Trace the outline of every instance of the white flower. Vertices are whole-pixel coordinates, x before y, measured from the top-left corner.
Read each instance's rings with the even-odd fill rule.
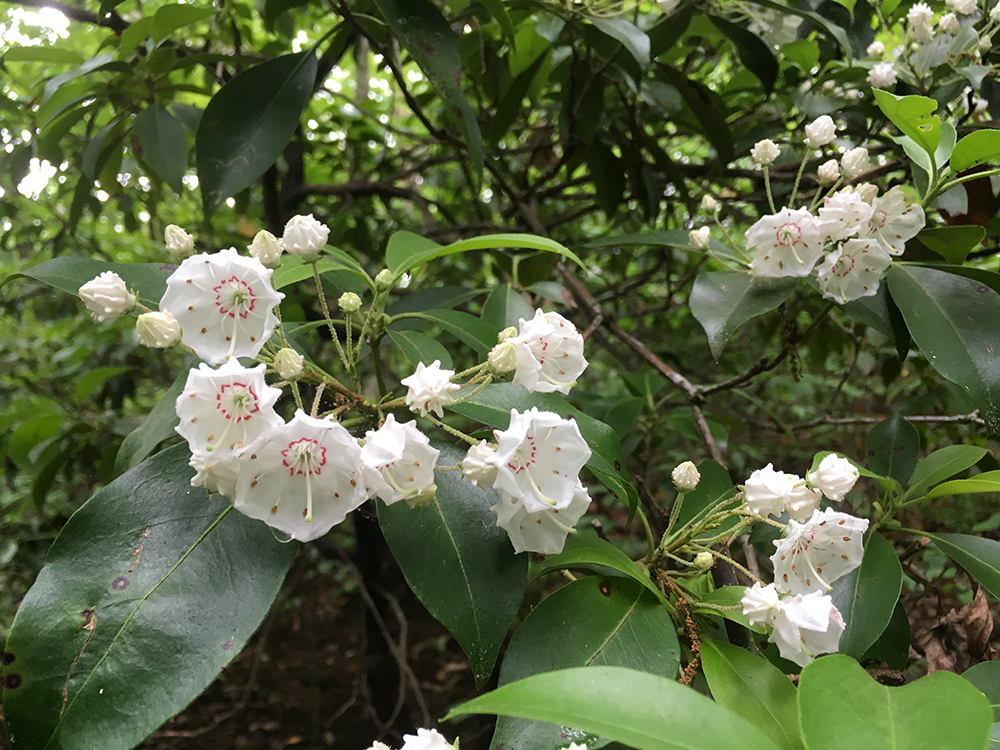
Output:
[[[669,15],[673,13],[680,4],[680,0],[658,0],[657,4],[661,10],[665,15]]]
[[[517,367],[517,347],[513,344],[505,340],[495,346],[490,352],[487,359],[491,368],[494,373],[501,376],[513,370]]]
[[[822,296],[842,304],[865,297],[874,296],[878,291],[881,276],[891,263],[891,258],[881,243],[873,238],[847,240],[827,255],[825,259],[817,268],[817,278],[821,288]]]
[[[885,48],[883,43],[879,41],[873,41],[867,48],[866,52],[869,57],[876,58],[881,57],[884,52]]]
[[[829,115],[822,115],[811,123],[805,127],[806,139],[806,144],[812,148],[818,148],[827,144],[833,141],[835,137],[836,129],[834,122]]]
[[[897,186],[873,201],[873,212],[866,225],[860,228],[859,236],[863,238],[871,237],[877,239],[890,255],[898,256],[904,252],[905,242],[916,236],[925,225],[925,214],[920,204],[906,204],[902,188]]]
[[[265,433],[283,425],[283,421],[273,408],[281,393],[280,389],[268,386],[265,381],[266,365],[260,364],[253,368],[244,368],[234,358],[216,370],[203,363],[199,368],[190,370],[183,390],[176,400],[176,412],[180,422],[174,429],[186,439],[193,455],[214,454],[218,458],[236,454]]]
[[[360,297],[355,292],[344,292],[338,300],[338,307],[344,312],[348,314],[352,314],[356,313],[360,310],[362,302]]]
[[[495,455],[495,451],[485,440],[481,440],[478,444],[471,446],[462,463],[463,475],[474,485],[478,487],[485,487],[492,486],[496,480],[497,474],[497,469],[490,460]]]
[[[845,628],[843,618],[828,595],[818,592],[814,592],[807,595],[797,595],[780,601],[773,625],[774,629],[768,640],[777,644],[782,657],[803,666],[809,664],[820,654],[838,652],[840,638]]]
[[[265,267],[274,268],[279,264],[283,248],[280,240],[274,235],[266,230],[261,230],[255,236],[252,242],[248,247],[248,251],[252,257],[257,258]]]
[[[886,89],[896,84],[897,80],[897,75],[893,63],[890,62],[876,63],[872,68],[868,77],[868,81],[873,88]]]
[[[907,20],[910,22],[914,40],[919,44],[925,44],[932,41],[934,35],[932,27],[933,12],[925,2],[917,2],[910,9],[907,14]]]
[[[519,335],[508,339],[505,343],[514,345],[517,365],[512,383],[522,385],[528,390],[534,392],[553,392],[568,393],[588,364],[583,354],[584,340],[572,323],[557,312],[546,313],[538,308],[531,320],[519,320]]]
[[[562,750],[588,750],[586,744],[571,743],[568,747],[562,748]]]
[[[780,591],[800,594],[831,589],[831,583],[855,569],[861,564],[863,552],[862,536],[869,526],[869,521],[828,509],[824,511],[816,510],[805,524],[790,520],[784,539],[774,541],[777,550],[770,558],[774,566],[775,583]]]
[[[978,8],[977,0],[946,0],[946,6],[959,14],[969,15],[977,12]]]
[[[745,484],[745,500],[751,511],[762,517],[773,516],[777,517],[783,512],[788,512],[792,518],[803,519],[808,517],[819,504],[822,496],[819,492],[808,487],[804,479],[796,475],[773,470],[772,463],[763,468],[753,472]]]
[[[700,206],[702,210],[711,213],[716,211],[718,207],[718,203],[714,197],[709,194],[705,194],[701,199]]]
[[[700,480],[700,473],[694,463],[690,461],[684,461],[673,469],[671,476],[676,489],[680,492],[689,492],[694,490],[697,486]]]
[[[824,185],[831,184],[840,178],[840,168],[836,159],[830,159],[822,164],[818,169],[817,178],[819,184]]]
[[[105,271],[80,287],[78,293],[95,321],[100,322],[114,319],[134,308],[137,297],[129,292],[124,282],[117,273],[110,271]]]
[[[978,48],[981,52],[985,52],[989,51],[992,47],[992,41],[991,36],[987,34],[983,34],[980,38],[978,44]]]
[[[824,200],[824,204],[818,212],[819,226],[825,237],[835,241],[842,240],[858,233],[861,228],[872,217],[874,210],[872,206],[863,200],[862,196],[855,190],[845,189],[838,192]]]
[[[188,464],[197,471],[191,482],[191,486],[195,487],[204,486],[207,492],[220,494],[232,499],[235,495],[235,489],[239,474],[239,460],[235,454],[228,452],[224,455],[217,455],[206,453],[193,454]]]
[[[271,279],[273,272],[256,259],[240,256],[233,247],[214,254],[201,254],[187,258],[167,280],[167,288],[160,302],[160,309],[170,311],[183,328],[183,341],[202,359],[212,364],[220,364],[231,357],[255,357],[278,323],[273,310],[284,296],[273,289]]]
[[[870,205],[872,205],[878,196],[878,187],[870,183],[862,183],[852,186],[852,189],[860,195],[862,200]]]
[[[404,735],[403,739],[404,743],[401,750],[454,750],[454,746],[447,741],[446,738],[435,730],[430,730],[421,728],[416,735]]]
[[[849,460],[832,453],[823,458],[816,470],[808,473],[806,478],[812,487],[819,490],[830,500],[834,502],[840,502],[853,488],[859,477],[859,471]]]
[[[157,312],[149,312],[138,316],[136,323],[136,328],[142,344],[154,348],[168,348],[176,344],[181,340],[182,332],[179,323],[168,310]]]
[[[577,482],[569,504],[563,508],[545,509],[530,513],[521,500],[501,492],[499,502],[491,508],[498,516],[497,525],[507,532],[516,553],[528,551],[544,554],[557,554],[562,551],[566,538],[576,524],[589,507],[590,499],[588,492],[581,483]]]
[[[779,613],[780,596],[774,584],[764,586],[758,581],[751,587],[746,589],[741,600],[743,614],[747,617],[750,624],[761,625],[773,625]]]
[[[294,215],[285,225],[281,241],[282,246],[285,251],[291,254],[302,256],[306,262],[312,262],[318,259],[321,251],[325,245],[330,232],[329,228],[310,215]]]
[[[1000,4],[996,4],[990,12],[990,19],[994,22],[1000,22]]]
[[[499,472],[493,486],[503,499],[512,498],[521,501],[528,513],[546,510],[567,508],[574,498],[580,470],[591,457],[591,450],[581,434],[575,420],[567,420],[552,412],[542,412],[535,407],[524,413],[512,409],[510,424],[507,430],[494,432],[498,445],[496,452],[490,460]]]
[[[692,248],[699,251],[706,250],[710,244],[710,230],[707,226],[689,232],[689,243]]]
[[[172,258],[179,260],[191,255],[194,249],[194,237],[177,225],[170,224],[165,228],[164,233],[165,247]]]
[[[783,207],[777,214],[764,216],[746,231],[747,248],[758,248],[749,269],[752,275],[771,277],[798,276],[803,277],[809,274],[820,257],[823,249],[823,239],[818,221],[805,209],[791,210]]]
[[[379,741],[375,741],[372,746],[371,746],[365,750],[393,750],[389,746]]]
[[[365,502],[366,496],[361,470],[361,449],[347,430],[331,418],[322,419],[312,418],[299,409],[291,422],[264,435],[243,451],[233,507],[249,517],[259,519],[301,541],[310,541],[324,535],[335,525],[343,521],[348,513]]]
[[[456,374],[454,370],[441,369],[440,360],[436,360],[429,366],[419,363],[414,374],[401,380],[402,385],[407,386],[406,404],[414,411],[424,417],[431,412],[435,413],[439,417],[443,416],[443,406],[452,403],[454,399],[452,393],[461,387],[457,384],[450,383],[450,378]]]
[[[841,170],[845,179],[851,180],[859,176],[870,169],[870,159],[868,150],[863,147],[859,147],[846,151],[841,158]]]
[[[942,31],[949,34],[954,35],[958,34],[962,29],[954,12],[943,15],[939,21],[939,26]]]
[[[758,164],[763,165],[771,165],[780,154],[780,149],[774,142],[769,139],[765,139],[756,143],[750,152],[752,160]]]
[[[415,422],[397,423],[393,414],[389,414],[381,427],[376,431],[367,431],[365,444],[360,451],[365,481],[371,493],[379,497],[389,506],[403,499],[412,507],[426,504],[433,500],[435,492],[434,470],[440,451],[430,446],[429,440],[417,427]]]
[[[278,351],[274,358],[273,365],[279,376],[284,380],[291,380],[297,378],[302,374],[304,365],[304,357],[293,349],[286,347]]]

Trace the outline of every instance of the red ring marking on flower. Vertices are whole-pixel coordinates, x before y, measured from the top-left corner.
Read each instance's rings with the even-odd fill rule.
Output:
[[[234,275],[212,289],[217,294],[215,302],[221,314],[234,318],[238,315],[245,320],[249,312],[253,311],[256,297],[251,287]],[[235,291],[245,291],[246,299],[237,304],[233,304],[232,285],[241,285],[244,289]],[[228,287],[225,291],[230,291],[230,300],[223,299],[223,290]],[[233,306],[231,310],[227,305]]]
[[[221,411],[227,420],[234,418],[223,405],[223,399],[227,389],[238,387],[244,388],[247,393],[253,398],[253,408],[244,416],[236,416],[236,423],[247,420],[254,414],[260,411],[259,407],[258,398],[252,387],[243,383],[235,382],[231,384],[223,384],[217,396],[217,409]]]
[[[290,469],[291,477],[299,474],[320,475],[322,466],[326,464],[326,448],[320,446],[318,441],[304,438],[288,443],[288,448],[282,451],[283,465]],[[316,452],[308,451],[309,458],[303,462],[303,456],[310,445],[315,446]]]

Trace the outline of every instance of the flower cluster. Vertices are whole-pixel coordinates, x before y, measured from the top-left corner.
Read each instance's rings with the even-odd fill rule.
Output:
[[[512,328],[501,334],[501,342],[490,352],[489,361],[493,371],[500,376],[514,370],[513,383],[523,385],[528,391],[568,393],[588,364],[583,354],[584,339],[569,320],[554,312],[547,313],[539,309],[531,320],[520,319],[517,332]]]
[[[458,746],[457,739],[454,744],[448,742],[444,736],[435,730],[422,728],[417,730],[417,735],[403,735],[404,742],[400,750],[455,750]],[[376,741],[366,750],[392,750],[392,748],[384,743]]]

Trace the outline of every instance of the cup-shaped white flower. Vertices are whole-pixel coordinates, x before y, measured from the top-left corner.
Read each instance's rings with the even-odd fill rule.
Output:
[[[583,354],[584,339],[571,322],[558,313],[546,313],[538,308],[531,320],[519,319],[519,335],[507,339],[506,344],[513,345],[517,364],[512,383],[523,385],[528,391],[568,393],[588,364]]]
[[[818,148],[833,141],[836,133],[836,127],[834,122],[829,115],[822,115],[811,123],[805,127],[806,138],[805,141],[811,148]]]
[[[497,514],[497,526],[502,528],[507,532],[516,553],[528,551],[544,554],[557,554],[562,552],[566,539],[582,516],[588,509],[591,501],[586,488],[578,481],[568,506],[561,509],[552,509],[530,512],[519,499],[500,493],[500,501],[490,508]]]
[[[860,475],[858,469],[847,459],[832,453],[823,458],[815,470],[807,474],[807,479],[811,486],[819,490],[831,501],[839,502],[852,490]]]
[[[510,424],[506,431],[494,431],[498,444],[496,452],[490,460],[498,471],[494,487],[502,498],[514,498],[523,503],[527,512],[567,508],[572,501],[579,481],[578,476],[581,469],[591,457],[591,450],[581,434],[575,420],[567,420],[552,412],[540,411],[535,407],[523,414],[512,408]]]
[[[868,81],[873,88],[886,89],[896,84],[897,80],[897,75],[893,63],[888,62],[874,64],[868,76]]]
[[[80,287],[78,293],[94,320],[101,322],[114,319],[134,308],[137,297],[129,292],[124,282],[116,272],[106,271]]]
[[[765,166],[772,164],[780,154],[780,149],[774,142],[769,139],[765,139],[756,143],[751,150],[751,157],[753,161],[760,165]]]
[[[370,747],[365,750],[393,750],[387,745],[379,741],[375,741]]]
[[[291,254],[302,256],[306,262],[312,262],[318,259],[321,252],[327,241],[330,231],[328,227],[314,218],[313,214],[293,216],[285,225],[281,241],[282,246],[285,251]]]
[[[825,260],[817,267],[817,277],[823,297],[843,304],[853,300],[875,295],[878,289],[882,273],[891,265],[892,259],[878,240],[872,238],[847,240],[826,256]]]
[[[495,454],[495,450],[485,440],[481,440],[478,444],[471,446],[462,462],[463,475],[474,485],[478,487],[486,487],[494,485],[497,475],[497,468],[493,464],[491,460]]]
[[[159,312],[150,312],[139,315],[136,321],[136,329],[143,345],[154,348],[168,348],[178,343],[181,339],[181,329],[179,323],[167,309]]]
[[[203,486],[208,492],[221,494],[231,499],[235,496],[235,488],[238,480],[240,464],[238,456],[230,451],[220,455],[208,453],[193,453],[188,465],[196,470],[196,474],[191,481],[191,486],[196,487]]]
[[[281,242],[276,236],[266,230],[261,230],[255,236],[252,242],[247,248],[251,256],[258,259],[263,265],[269,268],[274,268],[279,264],[283,249]]]
[[[874,208],[864,200],[859,192],[852,190],[841,190],[826,199],[818,214],[820,228],[824,236],[835,241],[840,241],[857,234],[871,218],[874,212]]]
[[[757,248],[750,268],[751,275],[767,277],[808,276],[822,254],[823,238],[817,219],[806,209],[791,210],[783,207],[777,214],[764,216],[746,231],[747,248]]]
[[[753,472],[745,484],[745,501],[752,512],[763,517],[772,516],[776,517],[787,511],[793,519],[803,520],[811,515],[814,509],[818,508],[821,497],[820,492],[808,487],[804,479],[796,475],[774,470],[771,463],[763,468]]]
[[[191,255],[194,249],[194,237],[179,226],[171,224],[165,227],[164,234],[165,247],[171,257],[176,260],[180,260]]]
[[[176,410],[179,420],[175,430],[187,440],[193,455],[216,454],[217,458],[235,454],[255,441],[263,434],[283,426],[283,421],[273,408],[281,393],[280,389],[268,386],[265,381],[266,365],[261,364],[253,368],[244,368],[234,358],[216,370],[202,363],[199,368],[190,370],[183,390],[176,400]]]
[[[345,428],[331,418],[322,419],[312,418],[299,409],[289,423],[264,435],[242,452],[234,503],[235,508],[249,517],[261,520],[301,541],[310,541],[324,535],[335,525],[343,521],[348,513],[363,504],[367,498],[361,470],[361,450],[356,441]]]
[[[402,385],[407,386],[408,390],[405,400],[410,409],[422,416],[427,416],[431,411],[439,417],[443,416],[443,406],[452,403],[454,399],[453,392],[460,389],[460,385],[450,382],[451,377],[455,376],[455,371],[441,368],[440,360],[436,360],[429,366],[425,366],[422,362],[418,363],[416,370],[412,375],[401,380]]]
[[[221,364],[231,357],[255,357],[278,323],[273,310],[284,296],[273,289],[271,282],[273,271],[265,267],[259,260],[240,256],[233,247],[214,254],[201,254],[187,258],[167,280],[167,288],[160,302],[160,310],[169,310],[179,322],[183,331],[183,342],[194,350],[200,358],[212,364]]]
[[[780,596],[774,584],[763,585],[758,580],[753,586],[746,589],[740,603],[744,614],[751,624],[773,625],[778,614]]]
[[[830,590],[833,582],[855,569],[861,564],[863,553],[863,535],[870,523],[866,520],[829,509],[824,511],[816,510],[805,524],[790,520],[784,539],[774,541],[777,550],[770,558],[774,566],[775,583],[780,591],[796,594]]]
[[[428,503],[433,499],[435,490],[434,469],[440,451],[430,446],[429,439],[417,427],[415,422],[401,423],[396,421],[394,415],[389,414],[381,427],[376,431],[367,431],[365,444],[361,450],[363,473],[368,490],[389,505],[404,499],[411,507]]]
[[[774,629],[768,640],[778,645],[781,656],[802,666],[809,664],[819,655],[838,652],[840,638],[845,628],[844,620],[828,595],[817,591],[806,595],[798,595],[780,600],[773,624]]]
[[[905,251],[905,242],[914,237],[923,229],[926,219],[923,209],[920,205],[906,203],[902,188],[894,187],[872,202],[873,211],[866,224],[860,228],[859,236],[863,238],[870,237],[878,239],[890,255],[897,256]]]
[[[401,750],[454,750],[454,745],[448,742],[446,738],[435,730],[422,729],[418,729],[417,735],[404,735],[403,739],[404,743]]]

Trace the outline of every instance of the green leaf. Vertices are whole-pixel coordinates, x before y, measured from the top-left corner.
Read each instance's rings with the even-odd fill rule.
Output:
[[[171,4],[159,7],[154,15],[150,31],[150,35],[155,43],[167,37],[175,30],[210,17],[215,14],[215,9],[211,7],[199,7],[187,4]]]
[[[835,654],[820,658],[802,670],[798,687],[799,711],[802,731],[808,750],[940,750],[944,748],[986,748],[993,723],[989,703],[981,693],[959,676],[948,672],[936,672],[904,686],[891,688],[880,685],[854,660],[845,655]]]
[[[480,0],[481,4],[485,7],[490,14],[499,24],[505,38],[511,43],[512,47],[516,49],[516,37],[517,31],[505,7],[503,0]]]
[[[872,646],[862,659],[863,663],[870,659],[882,662],[893,669],[905,670],[909,662],[909,653],[911,637],[911,631],[906,612],[901,602],[897,602],[888,624],[876,643]]]
[[[531,320],[534,316],[534,310],[510,284],[498,284],[490,294],[483,306],[481,318],[502,331],[509,326],[518,327],[520,319]]]
[[[926,533],[945,553],[960,565],[990,593],[996,598],[1000,598],[1000,542],[982,537],[958,534],[944,534]]]
[[[16,62],[40,62],[65,63],[79,65],[85,60],[78,52],[60,47],[46,45],[44,46],[12,46],[5,51],[2,56],[3,63]]]
[[[618,577],[589,576],[562,587],[537,604],[514,634],[506,651],[499,678],[501,686],[538,673],[571,667],[602,666],[626,667],[672,679],[677,677],[680,649],[673,620],[656,599],[635,582]],[[594,736],[577,736],[571,727],[500,716],[490,747],[502,747],[506,750],[558,750],[573,740],[595,750],[604,743]],[[567,619],[566,612],[575,614]]]
[[[951,477],[973,466],[989,452],[987,449],[969,445],[951,445],[933,452],[918,464],[911,478],[911,487],[907,494],[919,496],[926,492],[930,487]]]
[[[622,44],[643,70],[650,65],[650,39],[646,33],[623,17],[611,17],[605,18],[591,17],[587,20],[603,33]]]
[[[708,16],[712,22],[736,47],[740,60],[746,68],[760,80],[766,94],[770,94],[773,90],[779,71],[779,64],[770,46],[757,36],[746,29],[716,16]]]
[[[406,272],[431,260],[448,255],[476,250],[501,248],[541,250],[556,253],[585,268],[581,260],[571,251],[559,243],[549,239],[529,234],[507,234],[489,235],[460,241],[444,246],[410,232],[396,232],[390,238],[386,253],[386,265],[396,278]]]
[[[157,401],[141,425],[126,436],[115,458],[115,473],[120,474],[140,464],[162,442],[177,435],[174,428],[179,422],[176,410],[176,401],[183,389],[190,371],[186,368],[178,376],[167,391]]]
[[[309,279],[313,279],[314,275],[312,264],[304,262],[301,256],[282,254],[280,266],[274,271],[272,282],[275,289],[279,290],[294,283]],[[352,265],[342,262],[339,258],[323,255],[317,262],[318,271],[321,275],[331,271],[350,271],[356,273],[356,269]]]
[[[87,60],[75,68],[52,77],[47,81],[43,92],[42,103],[46,103],[62,85],[77,78],[105,68],[113,60],[114,52],[108,52]]]
[[[731,498],[736,494],[733,482],[726,469],[713,460],[705,459],[698,463],[697,467],[701,477],[695,489],[687,494],[677,516],[675,529],[678,530],[702,517],[725,500]],[[712,529],[712,534],[718,533],[719,529]]]
[[[493,148],[509,131],[511,126],[520,113],[522,104],[543,65],[550,59],[549,55],[542,54],[527,69],[519,73],[506,90],[494,109],[493,118],[487,134],[487,141]],[[502,0],[492,0],[500,5]]]
[[[599,538],[589,537],[573,537],[568,539],[562,553],[547,556],[539,568],[538,575],[543,575],[555,570],[568,569],[581,569],[600,574],[604,572],[601,568],[609,568],[617,571],[634,580],[652,593],[661,604],[667,604],[667,599],[651,580],[648,571],[637,564],[616,546]]]
[[[878,533],[872,533],[867,537],[861,566],[834,583],[831,595],[846,624],[845,630],[841,637],[839,652],[860,659],[879,638],[889,623],[900,594],[903,575],[901,566],[892,544]]]
[[[984,694],[991,704],[995,722],[1000,722],[1000,662],[994,661],[987,661],[973,666],[962,673],[962,677],[972,683],[978,690]]]
[[[154,103],[138,114],[133,123],[132,130],[139,143],[138,156],[150,166],[156,175],[178,193],[183,191],[182,179],[187,168],[188,158],[188,148],[187,137],[181,122],[160,105]]]
[[[196,134],[197,165],[205,215],[209,217],[223,201],[250,185],[274,164],[293,135],[301,115],[311,96],[317,68],[317,59],[310,50],[299,53],[282,56],[256,66],[233,77],[211,99],[205,109]]]
[[[226,499],[191,487],[186,444],[161,453],[103,488],[72,516],[47,554],[46,564],[20,606],[6,642],[4,712],[9,729],[20,747],[128,750],[197,697],[244,646],[270,608],[298,546],[278,544],[267,526],[235,511]],[[116,708],[127,707],[127,722]]]
[[[875,474],[895,479],[902,485],[906,484],[915,468],[920,449],[920,436],[915,427],[898,414],[893,415],[875,425],[870,432],[866,442],[866,452],[868,467]]]
[[[484,290],[460,286],[433,286],[410,293],[398,299],[386,307],[385,312],[391,316],[412,312],[420,312],[435,309],[453,309],[483,294]]]
[[[724,586],[696,598],[692,597],[688,601],[690,609],[694,612],[715,617],[721,617],[740,624],[744,627],[757,633],[766,634],[767,630],[763,624],[751,624],[744,613],[740,604],[742,598],[746,592],[746,586]],[[726,607],[727,609],[720,610],[713,607]]]
[[[736,646],[706,638],[702,644],[701,656],[705,675],[713,698],[716,702],[754,725],[771,739],[778,746],[787,750],[800,750],[804,748],[799,732],[795,688],[786,676],[768,661]]]
[[[439,359],[442,369],[452,369],[452,359],[446,348],[436,340],[424,334],[414,331],[388,329],[387,334],[414,367],[420,363],[428,365]]]
[[[754,726],[695,691],[671,679],[620,667],[594,666],[546,672],[505,686],[455,707],[444,719],[475,713],[515,716],[570,726],[642,750],[777,750],[777,746]]]
[[[915,141],[931,158],[935,157],[941,136],[940,118],[933,114],[939,106],[934,99],[915,95],[899,97],[880,89],[873,89],[874,96],[878,105],[887,118],[905,134]]]
[[[669,66],[663,66],[660,70],[665,76],[668,82],[678,90],[691,112],[701,125],[702,131],[714,148],[723,166],[735,159],[734,144],[735,140],[730,130],[724,114],[718,107],[709,90],[701,84],[691,80],[678,70]]]
[[[695,281],[690,297],[691,312],[706,332],[713,356],[718,359],[727,341],[738,328],[751,319],[775,309],[792,296],[798,285],[798,278],[769,279],[738,272],[720,271],[699,274]]]
[[[943,483],[932,489],[924,496],[927,499],[951,495],[1000,492],[1000,470],[981,473],[968,479],[956,480]]]
[[[983,129],[974,131],[961,139],[956,145],[951,156],[951,168],[954,173],[959,173],[984,163],[995,163],[1000,161],[1000,130]]]
[[[409,586],[431,614],[451,632],[468,656],[477,684],[482,685],[491,675],[502,644],[521,603],[526,581],[528,555],[515,555],[506,532],[496,526],[496,516],[489,508],[500,500],[493,490],[476,488],[459,471],[435,471],[436,497],[427,507],[411,508],[401,501],[389,506],[379,502],[379,522],[386,540]],[[435,444],[441,451],[440,465],[455,465],[464,458],[465,451],[455,446]]]
[[[985,236],[985,228],[978,226],[951,226],[947,227],[936,227],[922,230],[912,241],[920,244],[944,258],[948,263],[960,265],[964,262],[970,252],[978,247]]]
[[[105,384],[109,379],[129,371],[133,368],[127,367],[100,367],[92,370],[81,375],[77,381],[74,396],[74,401],[77,405],[82,403]]]
[[[150,15],[146,15],[139,19],[124,30],[118,40],[118,45],[117,58],[124,59],[149,37],[153,24],[154,16]]]
[[[894,263],[888,274],[889,291],[898,305],[913,339],[931,364],[942,376],[964,388],[979,409],[988,429],[994,433],[1000,431],[1000,358],[995,353],[1000,350],[1000,336],[992,321],[1000,320],[1000,295],[987,286],[971,279],[932,269]]]
[[[612,428],[571,406],[556,393],[530,393],[521,386],[502,383],[489,385],[466,402],[450,405],[449,409],[495,428],[506,429],[509,425],[511,408],[523,412],[533,407],[554,412],[565,418],[571,417],[575,419],[584,438],[592,449],[592,456],[586,465],[612,495],[626,503],[633,514],[638,504],[638,495],[632,484],[625,467],[625,460],[618,437]]]
[[[26,277],[38,280],[76,296],[80,287],[104,271],[112,271],[118,274],[125,282],[129,289],[138,295],[140,301],[150,307],[157,308],[166,286],[166,280],[176,267],[168,264],[110,263],[98,260],[76,257],[62,257],[41,263],[4,279],[0,287],[18,278]]]
[[[422,319],[434,323],[455,336],[461,341],[472,348],[480,355],[484,355],[497,344],[498,331],[490,324],[476,317],[464,312],[452,310],[427,310],[420,312],[406,313],[396,317],[399,319]]]

